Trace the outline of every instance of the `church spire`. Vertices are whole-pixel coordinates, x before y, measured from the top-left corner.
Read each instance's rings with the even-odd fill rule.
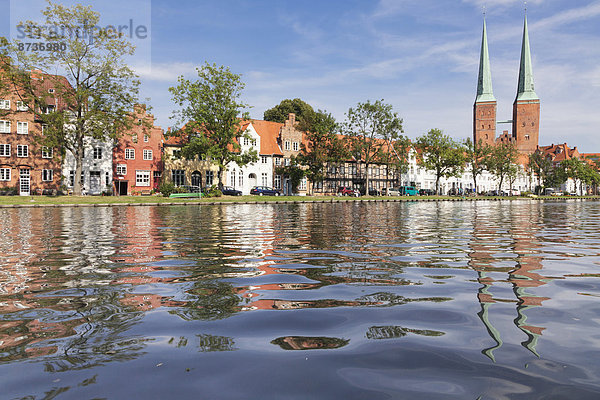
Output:
[[[540,100],[534,90],[534,85],[532,67],[530,48],[527,24],[527,16],[525,14],[522,45],[520,65],[517,96],[516,100]]]
[[[476,102],[483,102],[496,101],[496,100],[493,94],[492,85],[491,72],[487,40],[486,23],[484,18],[481,50],[480,57],[479,72],[478,81]]]

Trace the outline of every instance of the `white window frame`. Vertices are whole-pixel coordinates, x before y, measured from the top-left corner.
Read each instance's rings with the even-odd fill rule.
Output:
[[[285,150],[289,151],[290,149],[290,141],[288,141],[286,140],[284,144],[284,146]]]
[[[277,166],[281,165],[281,158],[279,157],[275,157],[275,165]]]
[[[261,156],[261,161],[263,164],[267,164],[268,162],[268,157],[266,156]]]
[[[53,180],[53,170],[51,169],[43,169],[42,172],[42,181],[45,182],[52,182]]]
[[[17,157],[21,158],[25,158],[29,156],[28,151],[28,145],[19,145],[21,144],[17,145]]]
[[[22,101],[17,101],[16,104],[16,110],[19,111],[28,111],[29,107]]]
[[[0,157],[9,157],[11,154],[11,144],[0,144]]]
[[[153,160],[153,151],[150,149],[144,149],[143,152],[143,160]]]
[[[209,187],[213,185],[214,179],[214,172],[209,170],[207,171],[206,172],[206,186]]]
[[[136,170],[136,186],[145,187],[149,187],[150,185],[150,181],[151,171],[147,170]]]
[[[274,178],[274,188],[276,189],[280,189],[281,187],[281,175],[275,175]]]
[[[261,175],[261,181],[263,186],[270,186],[268,180],[268,174],[265,172],[264,171]]]
[[[0,133],[11,133],[11,122],[6,120],[0,120]]]
[[[299,151],[299,144],[298,142],[294,142],[293,141],[292,146],[293,151]]]
[[[45,146],[42,146],[41,153],[42,158],[47,159],[51,159],[53,156],[53,149]]]
[[[139,135],[135,134],[131,136],[131,139],[133,143],[138,143],[138,136]]]
[[[148,134],[144,134],[143,140],[145,141],[143,142],[147,142],[145,143],[149,142],[149,140],[150,136]]]
[[[9,167],[10,168],[2,167],[4,168],[0,168],[0,181],[10,181],[11,179],[11,168]]]
[[[92,153],[92,158],[95,160],[101,160],[102,158],[102,148],[100,147],[94,147]]]
[[[121,176],[125,176],[127,173],[127,165],[125,164],[117,164],[116,169],[116,174]]]
[[[135,158],[135,149],[130,148],[126,148],[125,151],[125,159],[128,160],[134,160]]]
[[[28,122],[18,121],[17,124],[17,134],[27,134],[29,133],[28,128]]]
[[[10,110],[10,100],[4,99],[0,99],[0,109],[6,110]]]

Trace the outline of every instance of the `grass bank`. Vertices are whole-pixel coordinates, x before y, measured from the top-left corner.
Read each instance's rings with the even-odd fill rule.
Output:
[[[150,204],[154,205],[191,204],[237,203],[270,202],[310,202],[375,201],[379,202],[410,201],[464,201],[531,200],[530,198],[517,196],[509,197],[501,197],[483,196],[473,197],[439,196],[388,197],[384,196],[378,197],[366,196],[362,197],[304,196],[227,196],[212,198],[167,198],[160,196],[0,196],[0,207],[24,206],[29,207],[41,206],[84,205],[139,205]],[[600,199],[600,196],[576,196],[560,197],[540,196],[536,200],[595,199]]]

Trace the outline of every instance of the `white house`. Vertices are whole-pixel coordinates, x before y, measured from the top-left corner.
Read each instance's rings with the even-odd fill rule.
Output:
[[[242,194],[246,195],[250,194],[251,188],[255,186],[272,186],[274,169],[273,154],[270,150],[269,141],[269,132],[261,130],[264,121],[250,121],[247,126],[245,131],[250,137],[240,139],[241,152],[246,152],[254,149],[259,155],[259,160],[241,167],[234,162],[230,163],[227,168],[226,180],[226,186],[230,186],[242,191]]]
[[[102,141],[88,137],[84,138],[84,153],[82,169],[82,188],[84,188],[86,194],[95,195],[105,192],[112,192],[113,168],[113,142],[110,140],[106,141]],[[72,190],[74,185],[75,173],[76,165],[75,158],[71,152],[67,150],[63,166],[63,171],[64,183],[68,190]]]

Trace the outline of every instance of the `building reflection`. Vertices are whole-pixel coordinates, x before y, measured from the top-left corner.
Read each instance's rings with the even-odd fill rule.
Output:
[[[500,331],[494,325],[491,318],[494,303],[515,304],[516,316],[513,321],[515,326],[528,337],[520,344],[538,357],[537,343],[545,328],[529,324],[527,320],[527,311],[537,307],[541,307],[543,302],[550,298],[537,296],[529,290],[544,285],[551,279],[540,274],[543,267],[540,254],[541,244],[537,235],[541,225],[542,211],[538,203],[517,204],[507,206],[502,204],[481,206],[477,204],[472,215],[472,238],[469,244],[470,249],[468,265],[477,272],[477,280],[480,285],[477,296],[481,308],[478,315],[495,345],[482,350],[483,354],[495,361],[494,351],[502,347],[503,343]],[[514,298],[504,298],[494,294],[496,284],[501,287],[507,283],[510,284]],[[500,274],[504,275],[506,279],[493,278]],[[505,216],[500,223],[497,215]]]

